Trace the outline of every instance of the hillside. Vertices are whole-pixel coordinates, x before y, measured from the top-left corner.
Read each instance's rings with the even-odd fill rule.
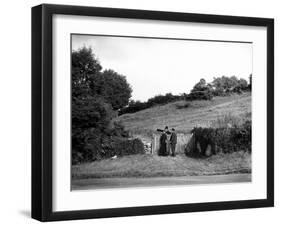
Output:
[[[165,105],[157,106],[131,114],[125,114],[117,118],[116,121],[121,122],[127,130],[134,134],[138,134],[149,133],[156,130],[158,128],[164,128],[164,126],[174,127],[179,132],[188,132],[195,126],[207,126],[220,115],[231,114],[235,116],[249,117],[251,112],[251,93],[246,93],[239,95],[235,94],[230,96],[222,97],[216,97],[210,101],[193,101],[191,102],[181,101],[170,103]]]

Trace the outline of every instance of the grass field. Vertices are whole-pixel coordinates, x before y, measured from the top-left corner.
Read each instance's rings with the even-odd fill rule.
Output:
[[[157,106],[147,109],[131,114],[125,114],[117,118],[116,120],[122,123],[128,131],[129,130],[133,134],[139,134],[148,133],[154,131],[158,128],[162,128],[166,125],[176,128],[178,132],[188,132],[195,126],[207,126],[220,115],[231,114],[235,116],[249,117],[251,110],[251,93],[245,93],[240,95],[235,94],[230,96],[222,97],[216,97],[210,101],[194,101],[190,102],[182,101],[175,102],[164,105]]]
[[[162,157],[154,155],[135,155],[127,156],[115,159],[109,159],[72,166],[72,178],[75,179],[102,178],[125,177],[156,177],[185,176],[208,175],[228,174],[235,173],[251,173],[251,157],[250,153],[240,152],[230,154],[220,154],[204,159],[195,159],[187,157],[184,155],[178,155],[175,157]]]

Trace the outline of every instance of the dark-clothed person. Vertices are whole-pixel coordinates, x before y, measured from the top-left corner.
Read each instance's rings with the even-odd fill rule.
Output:
[[[166,156],[168,155],[167,150],[167,134],[166,134],[168,130],[168,127],[166,126],[160,137],[160,142],[159,155],[162,156]]]
[[[170,139],[171,153],[172,156],[175,156],[175,153],[177,141],[177,135],[174,128],[173,127]]]

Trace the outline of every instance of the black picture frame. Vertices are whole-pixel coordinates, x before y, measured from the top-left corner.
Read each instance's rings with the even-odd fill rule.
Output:
[[[219,210],[240,209],[246,208],[269,207],[274,206],[274,20],[266,18],[240,17],[234,16],[210,15],[172,12],[150,11],[126,9],[73,6],[43,4],[32,8],[32,218],[42,221],[51,221],[81,219],[115,217],[187,212]],[[107,17],[118,18],[139,19],[188,22],[256,26],[262,26],[267,28],[267,198],[265,199],[218,202],[187,204],[174,204],[168,205],[119,208],[55,212],[52,209],[52,128],[53,95],[52,90],[52,17],[56,14]]]

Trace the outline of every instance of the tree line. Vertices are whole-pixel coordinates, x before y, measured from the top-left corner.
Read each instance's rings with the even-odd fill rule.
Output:
[[[127,106],[119,110],[119,115],[128,113],[132,113],[152,107],[156,105],[167,104],[167,103],[182,100],[192,101],[195,100],[211,100],[215,96],[223,96],[230,95],[234,93],[240,94],[246,91],[251,91],[252,83],[252,73],[249,77],[249,83],[246,79],[240,78],[239,80],[236,76],[226,77],[228,76],[215,77],[211,83],[207,83],[205,79],[201,78],[199,82],[195,84],[191,91],[187,94],[188,93],[184,93],[179,95],[173,95],[172,93],[168,93],[164,95],[157,95],[143,102],[141,101],[130,100]]]

